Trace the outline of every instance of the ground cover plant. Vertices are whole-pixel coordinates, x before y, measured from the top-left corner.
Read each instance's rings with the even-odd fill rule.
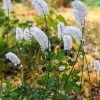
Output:
[[[1,44],[0,48],[1,52],[0,57],[1,71],[0,76],[1,74],[1,89],[0,94],[1,100],[82,100],[86,97],[83,94],[84,84],[85,86],[84,81],[86,81],[88,86],[87,87],[88,94],[87,97],[90,100],[94,100],[98,98],[99,96],[99,79],[98,77],[100,68],[100,64],[98,60],[96,60],[89,66],[87,61],[85,49],[84,51],[84,42],[86,41],[84,37],[85,31],[85,18],[88,14],[88,12],[87,8],[85,4],[78,0],[73,1],[72,5],[73,7],[72,13],[75,18],[76,22],[79,26],[79,28],[78,28],[74,26],[68,26],[68,24],[65,20],[61,15],[56,15],[56,20],[55,20],[51,17],[55,18],[54,13],[51,9],[50,11],[47,4],[44,0],[32,0],[32,5],[36,10],[38,14],[39,17],[36,18],[36,25],[32,24],[34,22],[30,21],[29,21],[25,23],[19,23],[18,19],[14,16],[13,20],[11,20],[10,14],[15,12],[12,12],[12,5],[10,0],[3,0],[4,7],[5,9],[5,14],[1,9],[0,21],[0,25],[4,28],[3,32],[2,37],[4,37],[4,40],[0,40],[2,44]],[[13,85],[14,84],[16,79],[14,77],[14,81],[13,83],[8,80],[5,81],[6,85],[6,86],[5,90],[2,85],[2,74],[4,71],[3,65],[4,66],[13,68],[13,74],[17,75],[14,69],[16,69],[19,71],[21,83],[19,86]],[[91,79],[90,72],[93,71],[96,73],[95,84],[95,88],[92,82],[91,84]],[[16,28],[16,39],[11,37],[15,37],[14,32],[13,34],[9,33],[14,29],[12,28]],[[52,32],[57,33],[59,37],[55,37],[51,36]],[[80,68],[77,69],[77,62],[81,62]],[[87,76],[87,80],[84,80],[84,74],[85,72]],[[27,77],[29,78],[29,82],[25,81],[26,76]],[[28,72],[25,77],[25,75],[25,68]],[[35,84],[31,86],[31,82],[37,83]],[[10,43],[11,39],[13,39],[13,44]],[[56,42],[56,48],[53,47]],[[42,72],[40,69],[42,65]],[[52,21],[52,24],[48,23]],[[57,31],[57,25],[58,27],[58,32]],[[43,25],[41,24],[44,23]]]

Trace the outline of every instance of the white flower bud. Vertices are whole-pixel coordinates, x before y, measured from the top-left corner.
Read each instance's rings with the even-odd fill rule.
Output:
[[[18,63],[19,65],[21,61],[20,60],[14,53],[10,52],[9,51],[6,55],[6,58],[10,60],[14,63],[15,67]]]
[[[24,37],[24,34],[22,29],[18,27],[16,29],[16,39],[17,41],[21,41]]]
[[[82,33],[79,28],[78,28],[71,26],[67,26],[66,28],[65,26],[65,30],[64,34],[73,36],[76,40],[79,44],[81,40],[84,40],[83,37]]]
[[[84,17],[88,15],[88,11],[86,5],[80,1],[79,0],[75,0],[72,4],[73,8],[77,10],[80,14],[83,18]]]
[[[31,36],[32,34],[39,43],[41,47],[42,52],[43,51],[47,49],[48,49],[48,45],[49,46],[49,51],[50,49],[50,43],[48,44],[49,40],[48,42],[48,37],[46,35],[42,30],[37,27],[34,27],[30,28],[30,30]]]
[[[76,23],[82,28],[84,25],[84,18],[85,17],[81,16],[80,12],[78,12],[75,8],[74,10],[73,8],[72,13],[76,20]]]
[[[100,69],[100,62],[97,60],[95,60],[94,63],[94,70],[99,71]]]
[[[44,17],[46,16],[44,15],[49,15],[49,11],[47,3],[43,0],[32,0],[32,5],[37,11],[39,16]]]
[[[59,71],[64,71],[65,70],[65,66],[61,66],[60,68],[59,66]]]
[[[5,12],[9,12],[13,9],[12,8],[11,0],[3,0],[4,8],[5,8]]]
[[[61,39],[63,37],[64,33],[65,26],[64,23],[60,22],[58,24],[58,38]]]
[[[63,38],[64,46],[64,50],[71,50],[72,48],[72,39],[70,35],[64,35]]]

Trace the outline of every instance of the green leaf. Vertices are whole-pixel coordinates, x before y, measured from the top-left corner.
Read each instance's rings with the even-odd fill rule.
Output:
[[[64,74],[62,74],[62,81],[66,81],[68,77],[68,75]]]
[[[80,73],[80,71],[78,70],[74,70],[73,74],[75,74],[75,75]]]
[[[6,86],[9,91],[11,90],[12,84],[13,83],[10,83],[7,79],[6,84]]]
[[[11,92],[10,95],[11,97],[15,97],[19,94],[16,92]]]
[[[53,82],[54,81],[55,81],[56,76],[57,78],[57,74],[52,75],[49,79],[48,86],[47,87],[47,91],[48,91],[52,88],[53,84],[52,86]]]
[[[69,66],[74,66],[75,64],[75,62],[70,59],[68,59]]]
[[[73,85],[71,81],[68,81],[65,87],[66,88],[66,92],[68,92],[73,89]]]
[[[56,56],[58,60],[62,60],[64,57],[64,50],[62,50],[56,55],[58,56]]]

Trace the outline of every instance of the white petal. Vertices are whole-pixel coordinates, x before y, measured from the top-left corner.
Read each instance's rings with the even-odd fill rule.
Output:
[[[80,1],[79,0],[75,0],[72,4],[73,8],[76,9],[79,13],[80,11],[81,16],[85,17],[86,16],[88,15],[88,11],[86,5]]]
[[[64,23],[60,22],[58,24],[58,38],[61,39],[64,33],[65,26]]]
[[[33,36],[30,35],[30,31],[27,27],[24,31],[24,39],[28,41],[30,41],[30,38]]]
[[[75,8],[74,10],[73,8],[72,13],[76,20],[76,23],[82,28],[84,24],[84,17],[79,13],[81,12],[78,12]]]
[[[98,71],[99,69],[100,71],[100,62],[97,60],[95,60],[94,63],[94,70]]]
[[[39,16],[45,17],[43,16],[48,15],[49,15],[49,11],[47,3],[43,0],[32,0],[32,6],[34,6],[34,7],[37,11]]]
[[[15,67],[18,63],[19,65],[21,61],[20,60],[17,56],[18,55],[13,54],[15,53],[9,52],[6,54],[6,58],[10,60],[14,63]]]
[[[12,9],[12,7],[11,0],[3,0],[4,7],[6,12],[10,12]]]
[[[16,30],[16,39],[17,41],[21,41],[24,37],[24,35],[23,30],[19,27],[17,27]]]
[[[74,37],[79,44],[81,40],[84,40],[83,37],[82,33],[79,28],[78,28],[71,26],[67,26],[66,25],[64,34],[70,35]]]
[[[31,35],[33,35],[35,38],[39,43],[43,52],[44,50],[48,49],[48,45],[49,46],[49,51],[50,49],[50,43],[48,44],[49,40],[48,42],[48,37],[46,35],[42,30],[37,27],[32,27],[31,29],[30,27]]]
[[[72,39],[70,35],[64,35],[63,38],[64,46],[64,50],[71,50],[72,48]]]
[[[59,66],[59,71],[61,71],[65,70],[65,66],[61,66],[60,68]]]

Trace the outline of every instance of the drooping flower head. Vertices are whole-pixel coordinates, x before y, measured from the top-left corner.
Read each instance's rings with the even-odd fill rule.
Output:
[[[64,50],[71,50],[72,48],[72,39],[70,35],[64,35],[63,38],[64,46]]]
[[[58,37],[60,40],[62,36],[63,38],[65,26],[64,23],[60,22],[58,24]]]
[[[23,30],[19,27],[17,27],[16,30],[16,39],[17,41],[21,41],[24,37],[24,35]]]
[[[40,29],[37,27],[32,27],[31,29],[30,27],[30,32],[32,36],[34,36],[36,40],[37,40],[41,47],[41,50],[44,51],[49,48],[50,51],[50,44],[48,38],[44,32]]]
[[[77,28],[73,26],[67,26],[66,25],[64,34],[73,36],[76,40],[78,44],[79,43],[81,43],[79,42],[84,40],[83,37],[82,33],[79,28]]]
[[[32,37],[30,33],[30,31],[27,27],[24,31],[24,39],[28,41],[30,41],[31,36]]]
[[[76,23],[82,28],[83,27],[85,22],[84,21],[84,17],[79,13],[81,12],[79,12],[75,9],[73,9],[72,12],[73,15],[76,20]]]
[[[97,60],[95,60],[94,63],[94,70],[99,71],[100,69],[100,62]]]
[[[12,8],[11,0],[3,0],[4,8],[5,8],[5,12],[9,12],[13,9]]]
[[[80,1],[79,0],[75,0],[72,4],[73,8],[77,10],[80,14],[83,18],[84,17],[88,15],[88,11],[86,5]]]
[[[46,16],[44,15],[49,15],[49,11],[47,3],[43,0],[32,0],[32,5],[37,11],[39,16],[44,17]]]
[[[6,54],[6,58],[10,60],[14,63],[15,67],[18,63],[19,65],[21,61],[20,60],[17,56],[18,55],[13,54],[15,53],[9,52]]]

